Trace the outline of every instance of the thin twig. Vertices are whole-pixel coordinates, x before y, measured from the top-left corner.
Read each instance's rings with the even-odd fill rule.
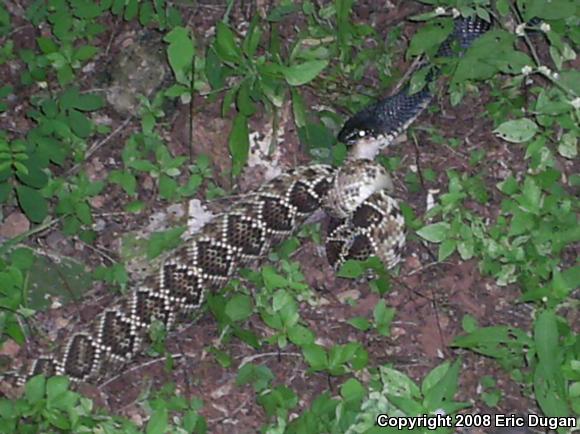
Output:
[[[288,356],[297,357],[301,357],[301,353],[285,352],[281,352],[275,351],[277,352],[270,352],[266,353],[256,354],[249,356],[244,357],[240,363],[238,369],[242,368],[245,365],[259,358],[272,357],[277,356],[275,357]]]

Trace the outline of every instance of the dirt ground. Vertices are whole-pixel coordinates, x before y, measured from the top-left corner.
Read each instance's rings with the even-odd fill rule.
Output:
[[[498,287],[492,279],[480,276],[476,261],[463,262],[454,254],[443,263],[437,263],[428,248],[412,238],[406,249],[406,258],[386,298],[387,305],[397,308],[390,338],[357,331],[345,321],[357,315],[370,317],[379,296],[363,284],[336,278],[313,244],[307,242],[296,256],[309,283],[326,302],[316,309],[304,303],[299,314],[323,344],[328,345],[356,340],[363,343],[369,354],[369,366],[390,363],[417,381],[442,361],[461,357],[463,363],[458,400],[473,402],[472,413],[538,413],[533,400],[492,360],[448,346],[453,338],[462,333],[461,319],[469,313],[483,326],[504,324],[527,329],[531,321],[529,307],[515,302],[520,292],[514,287]],[[266,423],[266,416],[256,401],[256,394],[250,386],[238,387],[235,383],[238,367],[244,359],[269,366],[275,376],[273,384],[290,386],[300,397],[297,413],[308,407],[314,397],[326,390],[336,393],[345,378],[307,372],[307,366],[296,348],[291,345],[281,352],[275,347],[264,346],[258,351],[234,339],[226,347],[235,362],[230,368],[222,368],[205,349],[218,341],[219,334],[215,320],[206,312],[198,322],[172,334],[168,342],[168,350],[177,356],[175,369],[169,374],[164,371],[164,359],[141,358],[126,370],[100,388],[88,387],[83,391],[113,412],[137,419],[142,412],[138,404],[140,393],[152,382],[155,388],[172,379],[181,393],[201,397],[204,401],[203,413],[212,433],[253,433]],[[492,220],[498,213],[500,199],[494,187],[507,167],[516,170],[524,165],[522,156],[491,134],[492,122],[482,115],[490,97],[483,92],[480,97],[468,97],[456,108],[449,107],[447,100],[437,101],[442,110],[437,114],[425,113],[416,122],[417,146],[410,137],[387,150],[386,155],[403,157],[400,171],[393,174],[398,195],[420,215],[425,211],[427,188],[447,189],[446,170],[454,168],[463,171],[473,170],[468,161],[472,149],[485,149],[486,157],[476,170],[485,174],[491,202],[477,211]],[[223,172],[222,162],[229,160],[224,132],[232,120],[220,118],[220,100],[211,102],[197,95],[192,113],[189,106],[180,106],[165,131],[166,139],[174,152],[187,152],[189,116],[193,116],[195,152],[209,154],[216,165],[216,173]],[[119,187],[111,186],[104,191],[94,210],[106,221],[108,230],[102,233],[96,244],[99,250],[117,259],[119,246],[116,234],[141,228],[148,216],[119,213],[126,199]],[[367,0],[357,2],[354,20],[370,23],[380,34],[421,9],[415,2]],[[118,167],[124,138],[138,127],[138,121],[130,120],[114,140],[100,148],[84,166],[94,179],[105,176],[108,171]],[[39,235],[38,243],[69,252],[92,267],[103,264],[103,257],[82,243],[72,241],[53,228]],[[200,1],[184,13],[200,42],[224,13],[224,5]],[[33,127],[31,121],[25,117],[27,89],[19,89],[19,71],[3,66],[0,74],[16,87],[18,100],[14,118],[0,120],[2,127],[17,133]],[[406,191],[403,180],[407,166],[412,164],[434,170],[438,178],[416,194]],[[108,30],[94,45],[107,46],[112,56],[119,48],[118,41],[136,28],[135,24],[112,21]],[[292,129],[285,132],[282,167],[309,160]],[[503,397],[496,408],[487,408],[481,398],[480,380],[485,374],[495,377]],[[96,286],[89,301],[82,302],[81,315],[90,315],[95,306],[103,306],[109,298],[101,284]],[[57,318],[78,315],[78,306],[42,313],[38,322],[58,323]],[[448,138],[460,139],[461,145],[456,148],[430,143],[427,127],[432,127]],[[233,24],[248,20],[254,12],[253,2],[245,1],[235,7],[231,19]],[[19,33],[19,47],[33,47],[37,30],[25,26]],[[141,198],[150,199],[150,213],[165,206],[154,200],[154,192],[146,189],[151,180],[142,179]],[[254,316],[247,326],[259,335],[268,335],[268,329]],[[245,188],[257,183],[254,173],[243,175],[239,185]],[[95,72],[84,75],[82,89],[94,88]],[[108,112],[113,130],[126,119],[112,111]],[[345,293],[358,300],[354,307],[340,301]],[[307,104],[317,104],[316,94],[306,94]],[[404,34],[411,35],[416,26],[408,25]],[[232,187],[222,180],[224,189]],[[404,71],[406,64],[396,65]]]

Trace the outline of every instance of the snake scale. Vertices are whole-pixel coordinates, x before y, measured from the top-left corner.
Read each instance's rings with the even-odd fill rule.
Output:
[[[350,155],[341,168],[320,164],[299,167],[288,171],[235,202],[227,211],[217,216],[162,262],[156,272],[135,285],[129,293],[97,316],[83,331],[73,334],[52,354],[38,357],[18,377],[20,383],[34,375],[66,375],[75,382],[98,382],[128,363],[148,345],[150,327],[154,320],[161,321],[168,330],[188,318],[201,307],[208,292],[220,290],[240,268],[256,262],[274,246],[294,233],[315,212],[322,208],[331,215],[326,242],[326,254],[331,265],[337,267],[347,259],[365,259],[372,255],[378,256],[389,269],[400,261],[405,241],[404,221],[396,200],[385,191],[392,183],[384,168],[372,160],[379,150],[387,146],[416,119],[433,98],[428,87],[412,95],[407,86],[395,95],[384,99],[362,110],[347,121],[339,134],[339,139],[350,146]],[[462,18],[455,21],[453,32],[440,48],[438,56],[453,55],[452,45],[458,43],[462,50],[489,28],[489,24],[479,19]],[[433,73],[428,80],[436,79]]]

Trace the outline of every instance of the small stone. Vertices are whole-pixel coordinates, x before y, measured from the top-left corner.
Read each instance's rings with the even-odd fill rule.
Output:
[[[12,238],[21,234],[27,231],[30,227],[30,222],[23,213],[17,212],[13,212],[7,217],[2,225],[0,225],[0,237]]]

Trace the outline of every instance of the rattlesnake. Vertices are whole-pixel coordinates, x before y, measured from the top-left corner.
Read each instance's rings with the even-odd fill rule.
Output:
[[[388,145],[417,117],[430,101],[431,97],[428,87],[412,96],[405,87],[399,93],[361,111],[348,121],[338,135],[341,140],[351,146],[350,154],[345,164],[340,168],[319,164],[295,168],[266,183],[255,191],[238,200],[225,212],[217,216],[163,261],[156,272],[134,286],[128,295],[106,309],[83,331],[72,335],[53,355],[37,357],[23,375],[19,375],[20,382],[37,374],[66,375],[75,382],[97,382],[133,359],[146,345],[153,320],[161,321],[168,330],[189,317],[202,306],[207,292],[219,290],[242,267],[252,264],[277,244],[295,232],[314,213],[323,207],[331,216],[326,245],[327,256],[332,266],[337,267],[347,259],[365,259],[372,255],[379,257],[389,269],[400,261],[405,239],[404,221],[397,202],[386,190],[392,184],[383,166],[372,160],[380,149]],[[439,55],[449,55],[454,40],[464,49],[490,26],[478,19],[456,19],[454,31],[439,51]]]

